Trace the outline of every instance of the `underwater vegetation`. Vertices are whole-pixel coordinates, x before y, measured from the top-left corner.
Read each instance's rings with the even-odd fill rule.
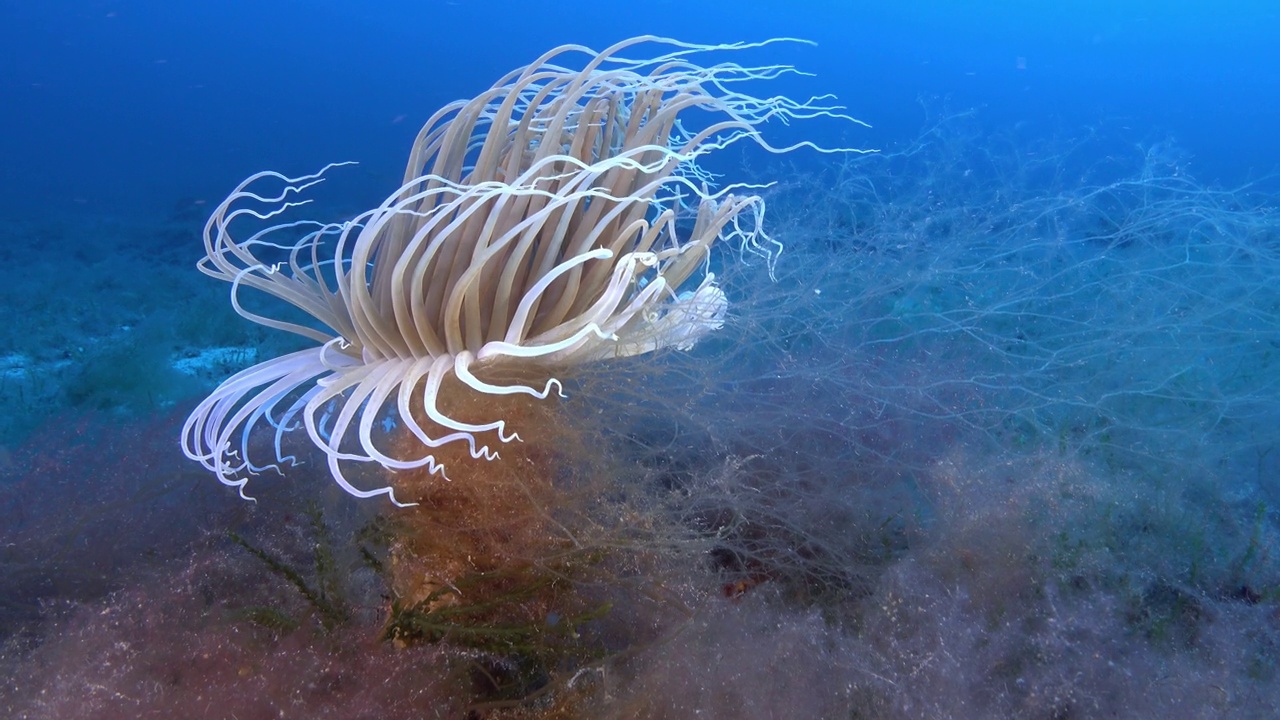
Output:
[[[616,327],[618,338],[653,352],[617,352],[603,362],[492,369],[475,377],[416,375],[409,391],[369,369],[378,352],[349,353],[329,335],[314,362],[329,361],[342,380],[229,399],[205,449],[219,476],[257,500],[243,503],[171,450],[182,417],[148,408],[125,383],[109,407],[77,408],[5,451],[0,488],[0,715],[24,717],[718,717],[925,718],[1261,717],[1280,704],[1280,565],[1276,557],[1280,474],[1276,353],[1280,348],[1280,232],[1267,189],[1201,186],[1164,144],[1118,142],[1105,127],[1079,140],[1036,140],[983,128],[973,113],[937,116],[914,144],[872,155],[837,155],[821,168],[787,169],[785,156],[744,182],[769,209],[768,234],[786,249],[766,259],[699,232],[696,193],[636,210],[635,227],[676,207],[667,235],[652,237],[656,265],[610,266],[595,288],[619,287],[609,311],[629,307],[671,267],[683,279]],[[303,273],[236,270],[230,281],[297,282],[341,268],[349,285],[377,284],[353,259],[317,264],[310,249],[373,226],[301,226],[305,253],[250,247]],[[440,447],[433,468],[410,424],[470,435]],[[666,319],[700,294],[717,302],[686,334]],[[330,478],[336,461],[351,488],[390,488],[399,503],[356,500]],[[575,337],[594,359],[607,339],[586,322],[538,348]],[[244,487],[223,461],[279,458]],[[680,265],[679,238],[694,237],[697,269]],[[339,326],[344,305],[332,280],[324,306]],[[416,470],[371,460],[375,454],[420,463]],[[326,420],[325,387],[345,390]],[[455,319],[473,318],[462,291]],[[507,336],[487,327],[479,339],[502,343]],[[544,398],[554,376],[566,396]]]

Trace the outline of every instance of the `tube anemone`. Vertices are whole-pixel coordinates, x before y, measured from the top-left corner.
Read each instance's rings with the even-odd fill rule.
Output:
[[[233,308],[251,321],[308,338],[315,346],[262,362],[227,379],[193,411],[183,427],[183,450],[243,495],[250,476],[295,460],[281,449],[283,435],[303,427],[343,489],[360,498],[384,495],[400,506],[393,487],[359,488],[343,472],[346,463],[375,463],[391,471],[445,472],[440,449],[481,462],[497,457],[494,448],[520,439],[501,416],[464,419],[441,408],[439,394],[446,383],[460,383],[468,393],[495,398],[517,394],[540,400],[560,391],[559,372],[580,364],[674,348],[687,349],[723,322],[728,302],[709,268],[710,247],[725,241],[772,264],[781,247],[762,230],[763,202],[752,185],[732,184],[716,189],[698,160],[741,139],[778,153],[758,132],[765,121],[829,116],[852,120],[821,99],[757,98],[732,90],[736,83],[771,79],[795,71],[789,66],[696,65],[690,58],[701,53],[757,47],[768,43],[705,46],[640,36],[597,53],[580,46],[559,47],[504,77],[476,98],[449,104],[429,119],[414,142],[402,186],[375,208],[337,225],[285,219],[336,164],[299,178],[265,171],[246,179],[218,206],[205,226],[202,272],[230,283]],[[315,320],[304,323],[261,315],[240,302],[246,288],[285,302]],[[275,462],[259,466],[250,459],[250,436],[259,426],[274,431]],[[639,45],[659,45],[663,52],[649,59],[630,59],[622,54]],[[251,223],[265,226],[245,236],[240,230]],[[400,429],[393,443],[384,428]]]

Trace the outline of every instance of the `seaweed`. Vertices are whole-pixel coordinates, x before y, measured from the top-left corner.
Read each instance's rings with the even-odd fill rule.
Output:
[[[339,573],[330,534],[319,507],[312,505],[304,509],[313,538],[311,547],[314,581],[310,581],[286,560],[252,543],[238,533],[228,532],[229,538],[267,566],[271,572],[297,589],[311,607],[324,630],[332,631],[348,622],[352,616],[351,608],[346,599],[346,589]],[[247,619],[271,629],[291,628],[299,625],[286,612],[277,608],[250,607],[243,610]]]

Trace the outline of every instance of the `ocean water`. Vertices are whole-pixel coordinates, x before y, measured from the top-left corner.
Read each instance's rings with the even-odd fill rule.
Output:
[[[1280,702],[1280,183],[1280,11],[1267,2],[1079,2],[1050,7],[1011,2],[604,2],[600,3],[70,0],[0,3],[0,306],[6,313],[0,364],[0,716],[20,718],[210,717],[743,717],[918,718],[1270,717]],[[741,142],[698,161],[712,183],[750,183],[767,205],[764,228],[785,249],[770,263],[728,243],[711,260],[730,307],[722,327],[692,347],[577,368],[558,407],[579,442],[560,451],[557,483],[603,489],[548,511],[592,558],[582,576],[543,562],[592,609],[576,616],[556,607],[519,626],[470,615],[407,642],[396,635],[395,508],[380,497],[360,501],[341,491],[304,431],[285,433],[283,452],[303,462],[252,478],[247,501],[181,452],[185,418],[227,376],[308,344],[236,315],[225,284],[198,271],[205,220],[241,180],[264,169],[301,177],[339,161],[297,216],[343,223],[397,192],[415,135],[433,113],[564,43],[595,50],[645,33],[701,44],[795,40],[692,56],[693,62],[796,67],[800,72],[742,84],[741,91],[839,105],[840,112],[760,126],[773,145],[816,144],[777,155]],[[271,433],[251,436],[270,455]]]

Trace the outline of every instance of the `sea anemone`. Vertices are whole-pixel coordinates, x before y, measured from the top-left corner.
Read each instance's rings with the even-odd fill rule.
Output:
[[[205,227],[203,273],[230,282],[234,310],[254,322],[313,340],[316,345],[259,363],[227,379],[193,411],[183,427],[183,450],[244,496],[249,476],[296,460],[281,449],[283,435],[303,427],[343,489],[360,498],[384,495],[400,506],[392,486],[363,490],[344,476],[343,463],[375,463],[393,472],[422,468],[443,476],[438,447],[456,444],[478,462],[497,457],[490,446],[519,440],[502,417],[465,422],[444,412],[437,400],[443,383],[459,381],[472,393],[490,397],[523,395],[542,400],[562,389],[555,372],[581,364],[669,348],[686,349],[723,323],[728,303],[710,268],[712,246],[721,240],[772,265],[781,248],[761,227],[764,205],[755,185],[713,186],[714,177],[698,162],[708,153],[745,139],[773,153],[794,149],[769,145],[758,131],[762,123],[823,116],[850,119],[820,97],[799,102],[782,97],[756,98],[730,88],[795,72],[790,66],[696,65],[689,57],[710,51],[741,50],[775,42],[707,46],[640,36],[597,53],[580,46],[562,46],[504,77],[475,99],[450,103],[430,118],[414,142],[403,185],[377,207],[340,224],[288,219],[304,192],[340,163],[298,178],[265,171],[247,178],[216,208]],[[240,302],[247,287],[294,306],[316,322],[267,317]],[[259,466],[249,458],[252,432],[264,423],[274,430],[275,462]],[[621,54],[645,43],[664,48],[656,58],[631,60]],[[386,442],[391,427],[413,442]],[[252,222],[268,225],[246,236],[239,230]],[[573,70],[573,57],[587,57]]]

